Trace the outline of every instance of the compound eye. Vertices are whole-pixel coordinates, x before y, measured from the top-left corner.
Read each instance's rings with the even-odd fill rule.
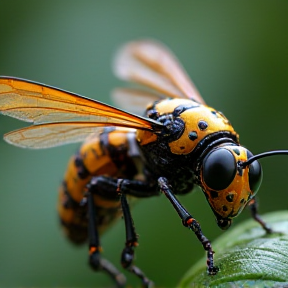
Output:
[[[234,157],[232,153],[226,149],[221,148],[212,151],[206,156],[203,162],[203,179],[208,187],[214,190],[222,190],[228,187],[233,180],[236,174],[237,169],[237,165]]]
[[[260,163],[256,160],[249,165],[248,169],[249,169],[248,173],[249,179],[249,185],[251,190],[255,195],[259,189],[260,185],[261,185],[263,173],[262,174],[262,169]],[[247,157],[248,159],[252,157],[254,155],[249,151],[247,151]]]

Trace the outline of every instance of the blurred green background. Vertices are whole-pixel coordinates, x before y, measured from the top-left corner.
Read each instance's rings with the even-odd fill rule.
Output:
[[[176,54],[187,70],[208,104],[223,112],[230,120],[240,135],[241,143],[255,153],[275,149],[288,149],[287,107],[288,103],[288,2],[283,0],[189,1],[115,1],[30,1],[0,0],[0,74],[26,78],[68,90],[109,103],[110,90],[122,84],[111,73],[111,61],[118,46],[130,40],[148,37],[157,39],[167,44]],[[11,146],[0,140],[0,287],[111,287],[111,282],[106,275],[96,274],[90,270],[87,264],[87,247],[75,248],[62,235],[58,222],[56,211],[57,188],[65,171],[68,158],[76,151],[78,144],[38,151],[26,150]],[[140,236],[140,245],[137,249],[137,263],[159,287],[173,287],[190,266],[205,253],[193,233],[183,228],[178,216],[164,197],[140,201],[132,212],[137,230]],[[278,157],[263,159],[264,179],[259,193],[262,212],[287,209],[287,170],[288,157]],[[184,204],[200,222],[206,236],[212,240],[222,233],[217,227],[212,213],[201,192],[196,189],[194,193],[181,198]],[[101,238],[105,256],[119,266],[120,253],[124,244],[124,226],[121,220]],[[0,120],[0,134],[25,126],[22,122],[1,115]],[[249,213],[245,212],[235,220],[236,224],[249,217]],[[129,275],[128,282],[135,287],[139,282]]]

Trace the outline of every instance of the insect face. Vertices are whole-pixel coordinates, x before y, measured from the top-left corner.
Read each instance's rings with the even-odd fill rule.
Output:
[[[258,190],[262,180],[262,170],[258,161],[254,161],[248,166],[243,167],[241,164],[253,156],[252,153],[242,146],[228,145],[224,145],[215,148],[207,154],[203,161],[202,169],[200,173],[201,185],[211,207],[217,218],[218,226],[222,229],[226,229],[232,224],[232,218],[236,217],[243,209],[251,199],[253,199]]]

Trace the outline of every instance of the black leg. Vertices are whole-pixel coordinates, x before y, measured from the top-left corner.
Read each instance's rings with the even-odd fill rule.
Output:
[[[123,193],[121,196],[121,202],[126,231],[126,240],[125,247],[122,252],[121,259],[121,263],[123,267],[124,268],[134,274],[142,280],[143,287],[151,287],[153,284],[153,282],[149,280],[141,270],[133,264],[134,256],[134,248],[138,246],[138,241],[137,243],[138,238],[135,229],[132,217],[130,211],[129,206],[127,202],[126,197]],[[118,188],[118,192],[120,192],[119,190]]]
[[[270,234],[274,232],[273,231],[262,219],[259,215],[258,212],[258,203],[257,203],[255,198],[248,203],[248,204],[250,208],[251,214],[254,220],[258,222],[266,232],[266,233]]]
[[[101,248],[100,244],[99,235],[96,226],[97,221],[96,216],[93,195],[88,191],[86,196],[88,209],[88,225],[89,247],[89,263],[92,269],[96,271],[104,271],[108,273],[112,277],[116,283],[117,287],[125,287],[126,280],[124,275],[119,272],[110,262],[105,259],[101,258]]]
[[[122,252],[121,261],[122,266],[128,271],[130,271],[142,280],[143,287],[152,287],[153,282],[148,279],[140,269],[133,264],[134,256],[134,248],[138,245],[137,240],[137,236],[125,194],[141,198],[159,195],[156,183],[134,180],[118,179],[102,176],[98,176],[91,179],[90,183],[86,186],[88,191],[82,201],[80,205],[88,205],[89,223],[90,255],[90,264],[94,270],[104,270],[109,273],[116,282],[119,287],[125,282],[121,279],[117,278],[125,277],[118,272],[114,266],[106,260],[101,258],[100,255],[101,248],[100,247],[98,233],[96,229],[96,220],[95,207],[93,199],[93,195],[99,195],[107,199],[119,201],[120,199],[124,218],[126,230],[126,240],[125,247]]]
[[[193,231],[201,243],[203,247],[207,253],[207,270],[210,275],[215,275],[220,270],[214,266],[214,261],[213,256],[214,252],[211,245],[210,241],[203,235],[200,225],[188,212],[181,204],[174,195],[170,186],[167,179],[161,176],[158,180],[159,187],[161,191],[169,200],[180,217],[184,226],[187,227]]]
[[[134,180],[122,179],[118,179],[102,176],[98,176],[93,178],[87,186],[87,187],[92,194],[96,194],[108,198],[114,199],[121,194],[129,195],[134,196],[140,198],[144,198],[154,196],[158,196],[159,194],[157,187],[157,183],[152,183],[154,182],[149,183],[144,181]],[[121,193],[119,192],[121,189]]]

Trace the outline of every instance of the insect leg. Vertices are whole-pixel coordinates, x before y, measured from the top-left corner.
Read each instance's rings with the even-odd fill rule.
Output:
[[[160,195],[159,194],[156,183],[149,183],[145,181],[135,180],[121,179],[117,179],[109,177],[102,176],[98,176],[93,178],[87,186],[90,192],[105,197],[108,199],[119,197],[120,193],[119,192],[121,189],[121,194],[131,195],[139,198],[143,198]]]
[[[96,271],[101,271],[101,270],[106,272],[113,278],[117,285],[117,287],[124,287],[126,282],[125,276],[118,271],[110,262],[105,259],[101,258],[101,249],[98,231],[97,232],[96,225],[97,221],[94,201],[93,194],[88,191],[87,193],[88,219],[88,224],[89,246],[89,263],[92,269]]]
[[[254,220],[258,222],[266,232],[266,233],[270,234],[274,232],[273,231],[263,220],[259,215],[258,212],[258,204],[255,198],[248,203],[251,213],[252,216]]]
[[[137,237],[130,211],[125,195],[132,195],[136,197],[147,197],[159,195],[156,183],[134,180],[118,179],[102,176],[98,176],[91,179],[90,183],[87,185],[88,193],[83,200],[84,204],[91,202],[88,206],[88,211],[95,209],[93,199],[93,195],[99,195],[108,200],[120,200],[124,217],[126,230],[126,240],[125,247],[122,252],[121,259],[121,263],[123,267],[134,274],[141,279],[144,287],[150,287],[152,283],[139,268],[133,265],[134,253],[134,249],[137,245]],[[95,235],[95,226],[96,220],[94,220],[94,224],[89,222],[89,235],[92,235],[91,240],[95,239],[93,246],[99,245],[99,239],[98,235]],[[115,279],[116,274],[111,274],[111,269],[105,269]],[[90,212],[90,214],[95,215],[95,210],[94,212]]]
[[[207,251],[207,270],[210,275],[216,275],[220,268],[214,266],[214,261],[213,256],[214,252],[211,245],[210,241],[203,235],[200,225],[196,219],[192,217],[189,213],[181,204],[174,195],[170,186],[167,179],[161,176],[158,180],[158,184],[161,191],[167,197],[180,217],[184,226],[187,227],[193,231],[201,243],[205,251]]]
[[[143,287],[149,287],[154,284],[153,283],[153,282],[149,280],[141,270],[133,264],[134,256],[134,248],[138,246],[138,241],[137,243],[138,238],[135,229],[133,221],[125,194],[121,194],[121,204],[123,213],[123,217],[125,222],[126,236],[126,240],[125,247],[122,252],[121,259],[121,261],[122,267],[131,272],[141,279],[143,284]]]

